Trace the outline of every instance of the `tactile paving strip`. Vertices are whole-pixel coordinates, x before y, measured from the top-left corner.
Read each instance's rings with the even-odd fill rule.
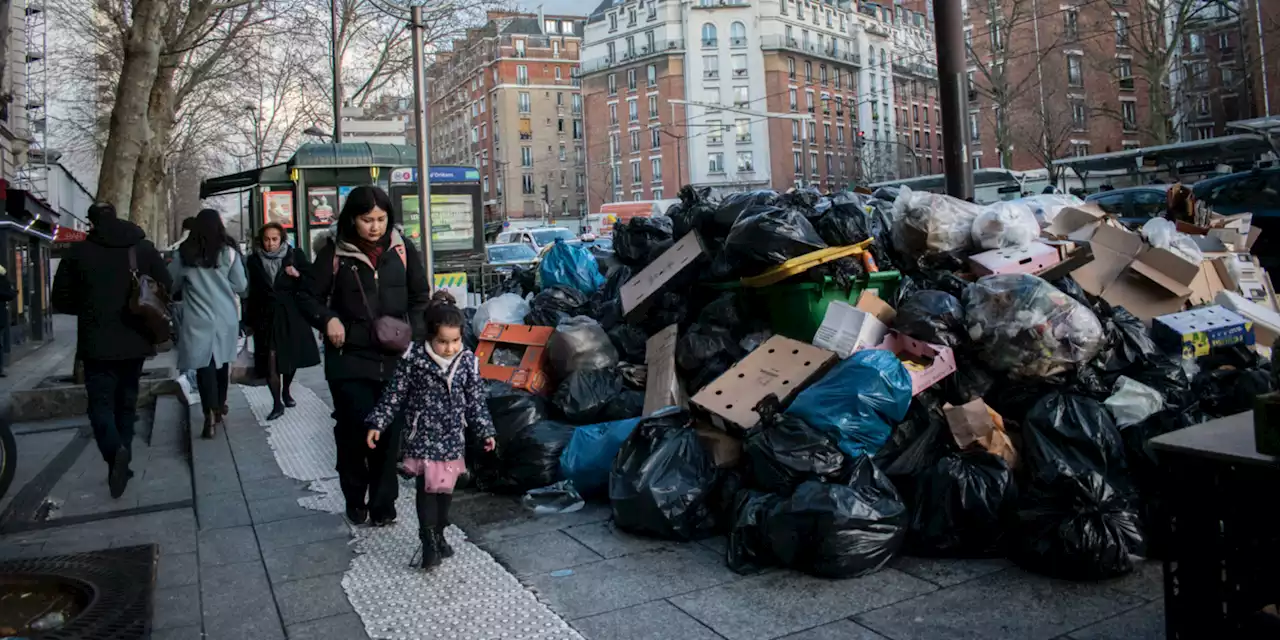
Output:
[[[445,532],[456,554],[428,574],[410,565],[419,548],[412,485],[402,482],[397,506],[398,524],[386,528],[354,527],[356,557],[342,579],[343,588],[371,638],[391,640],[441,639],[472,640],[582,640],[580,635],[528,591],[491,556],[466,540],[465,533],[453,525]],[[310,391],[300,387],[294,395],[299,407],[285,413],[285,417],[267,424],[264,419],[271,407],[270,394],[265,388],[243,388],[258,421],[269,429],[269,442],[287,476],[312,481],[309,488],[318,494],[298,499],[304,508],[334,513],[345,511],[339,485],[332,469],[334,450],[329,407]]]

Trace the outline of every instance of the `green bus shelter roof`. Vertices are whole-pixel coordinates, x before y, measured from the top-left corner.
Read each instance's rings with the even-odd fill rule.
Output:
[[[302,145],[286,163],[290,169],[327,168],[392,167],[410,166],[416,164],[416,149],[410,146],[376,143],[346,143],[340,144],[320,143]]]
[[[226,175],[209,178],[201,182],[200,198],[204,198],[246,190],[260,184],[278,185],[285,185],[290,183],[288,167],[281,163]]]

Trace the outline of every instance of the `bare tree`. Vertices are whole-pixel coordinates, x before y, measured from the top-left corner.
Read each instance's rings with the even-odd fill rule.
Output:
[[[1017,111],[1020,116],[1014,118],[1013,133],[1018,139],[1023,141],[1045,169],[1050,183],[1058,185],[1064,169],[1054,166],[1054,161],[1068,156],[1070,140],[1074,134],[1087,131],[1087,114],[1085,102],[1061,81],[1048,80],[1041,85],[1043,98],[1038,94],[1032,99],[1023,98]],[[1056,73],[1051,78],[1061,78]]]

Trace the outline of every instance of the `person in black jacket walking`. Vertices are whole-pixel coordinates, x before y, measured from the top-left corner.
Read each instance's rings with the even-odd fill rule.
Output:
[[[365,446],[366,418],[377,403],[403,355],[380,345],[373,324],[383,316],[409,322],[415,341],[424,337],[423,313],[431,298],[421,254],[395,229],[395,211],[389,196],[377,186],[363,186],[352,189],[341,211],[334,236],[317,251],[307,291],[300,298],[304,314],[325,336],[325,373],[333,399],[338,470],[348,518],[357,525],[368,519],[375,527],[393,523],[396,517],[394,504],[398,494],[396,468],[403,418],[393,422],[375,449]]]
[[[149,276],[169,291],[172,283],[164,260],[139,226],[118,218],[114,205],[98,202],[88,209],[88,219],[92,227],[85,241],[74,245],[60,263],[53,282],[51,300],[55,312],[77,316],[77,356],[83,361],[89,418],[97,445],[109,468],[108,483],[112,497],[117,498],[123,493],[131,473],[129,468],[139,386],[144,360],[156,354],[156,348],[128,307],[132,293],[131,260],[135,263],[137,272]]]
[[[305,289],[307,279],[311,278],[311,265],[304,253],[289,246],[283,226],[273,222],[264,225],[257,236],[255,250],[246,261],[249,284],[249,296],[244,306],[243,321],[255,340],[255,372],[265,372],[274,407],[266,420],[273,420],[283,416],[286,407],[295,407],[290,389],[296,370],[320,364],[320,358],[314,334],[299,310],[297,291]]]

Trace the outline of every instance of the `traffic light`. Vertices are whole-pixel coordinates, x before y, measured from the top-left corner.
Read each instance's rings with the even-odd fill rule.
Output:
[[[859,147],[863,146],[866,141],[866,136],[865,131],[859,130],[857,136],[857,143]]]

